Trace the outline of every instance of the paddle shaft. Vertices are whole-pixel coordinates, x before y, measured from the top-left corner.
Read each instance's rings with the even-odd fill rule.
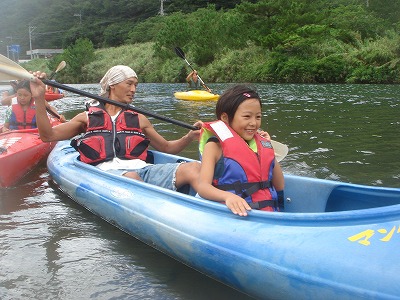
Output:
[[[65,61],[60,62],[60,63],[55,71],[53,71],[49,78],[49,80],[53,79],[57,72],[58,72],[63,69],[66,65]],[[46,107],[47,112],[48,112],[53,116],[57,118],[58,120],[62,120],[61,119],[60,115],[59,115],[51,110],[51,109]]]
[[[97,95],[84,91],[65,85],[52,81],[46,79],[42,79],[43,83],[58,88],[86,97],[97,100],[103,103],[107,103],[113,105],[126,109],[129,109],[142,114],[148,116],[161,120],[192,130],[199,130],[199,128],[180,121],[150,112],[134,106],[130,104],[125,104]]]
[[[53,71],[49,77],[49,80],[52,80],[58,71],[58,70],[54,71]]]
[[[56,70],[52,72],[52,73],[49,79],[53,79],[56,74],[59,70],[61,70],[65,67],[65,63],[63,60],[58,66]],[[60,115],[59,115],[51,110],[50,108],[46,107],[46,111],[50,114],[55,117],[59,120],[61,120],[61,119]]]
[[[46,107],[46,111],[50,114],[55,117],[59,120],[61,120],[61,116],[58,114],[52,111],[50,108]]]
[[[200,128],[190,125],[186,123],[153,113],[141,109],[129,104],[124,104],[104,97],[80,90],[61,84],[57,82],[51,81],[45,79],[41,79],[44,83],[74,93],[93,99],[97,100],[101,102],[111,104],[123,108],[132,110],[142,114],[174,124],[191,130],[199,130]],[[288,150],[286,145],[275,141],[273,141],[274,147],[279,148],[278,151],[283,153],[280,156],[278,161],[283,159],[287,154]]]

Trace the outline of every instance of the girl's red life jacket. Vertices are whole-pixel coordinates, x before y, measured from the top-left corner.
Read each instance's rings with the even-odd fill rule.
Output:
[[[33,98],[30,103],[30,105],[26,111],[25,112],[20,104],[13,104],[12,107],[12,113],[9,122],[9,126],[10,130],[14,130],[27,129],[35,128],[37,127],[36,122],[36,112],[34,102]]]
[[[82,136],[76,138],[71,141],[71,145],[80,153],[80,161],[90,164],[96,164],[111,160],[115,157],[122,159],[137,159],[146,160],[148,146],[150,142],[145,136],[140,127],[138,114],[131,110],[121,110],[114,122],[101,103],[95,102],[88,107],[88,125],[86,133]]]
[[[252,143],[253,148],[231,128],[221,120],[204,124],[200,140],[200,147],[203,147],[202,138],[206,130],[210,132],[217,137],[221,145],[223,154],[223,170],[218,174],[214,174],[214,179],[212,184],[216,187],[223,190],[229,191],[242,197],[254,208],[269,211],[274,211],[278,210],[277,192],[271,183],[272,177],[272,173],[275,163],[275,154],[271,142],[256,134]],[[210,136],[209,132],[206,136]],[[199,152],[202,153],[202,148]]]

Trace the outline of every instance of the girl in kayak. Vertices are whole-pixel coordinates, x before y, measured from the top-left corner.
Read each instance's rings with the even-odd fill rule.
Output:
[[[35,102],[32,96],[30,85],[29,81],[23,80],[17,83],[16,90],[16,103],[15,103],[8,107],[5,113],[5,122],[1,131],[4,132],[11,130],[31,129],[37,127],[36,122],[36,117]],[[56,115],[58,115],[57,111],[46,102],[46,109],[50,110]],[[66,121],[65,120],[64,116],[59,115],[62,122]]]
[[[30,90],[29,81],[22,81],[17,84],[16,91],[17,103],[12,105],[6,110],[5,121],[3,128],[3,132],[10,130],[23,129],[27,129],[36,128],[36,121],[34,101]]]
[[[244,85],[237,85],[222,94],[216,105],[216,111],[217,121],[203,124],[199,147],[202,160],[198,190],[198,194],[203,198],[224,203],[235,214],[242,216],[247,216],[247,212],[253,208],[268,211],[279,211],[283,203],[284,178],[280,165],[276,159],[270,139],[262,136],[258,131],[261,125],[262,113],[262,104],[259,96],[255,91]],[[279,204],[278,198],[282,201]]]

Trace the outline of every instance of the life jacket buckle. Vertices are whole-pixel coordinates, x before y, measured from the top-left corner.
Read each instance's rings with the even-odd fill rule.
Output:
[[[261,181],[260,184],[260,189],[267,189],[271,187],[270,181]]]

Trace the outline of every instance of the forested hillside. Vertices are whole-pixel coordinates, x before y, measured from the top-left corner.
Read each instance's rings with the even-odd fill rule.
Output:
[[[81,0],[77,1],[71,0],[17,0],[2,0],[0,15],[0,39],[5,43],[9,44],[13,43],[22,45],[25,51],[29,49],[29,26],[32,32],[33,48],[48,48],[65,47],[74,42],[79,36],[88,38],[98,47],[116,46],[122,44],[127,40],[129,32],[140,22],[150,17],[161,15],[161,0]],[[208,3],[215,4],[217,9],[232,8],[241,0],[219,0],[215,1],[199,0],[194,1],[182,0],[165,0],[162,4],[164,16],[179,11],[186,13],[192,12],[199,8],[206,7]],[[4,55],[4,49],[0,50]]]
[[[26,52],[32,42],[32,48],[72,48],[77,41],[89,41],[91,47],[96,50],[97,56],[90,61],[79,61],[80,68],[75,68],[75,73],[65,74],[69,79],[92,80],[93,66],[104,57],[106,52],[98,50],[113,47],[123,47],[124,53],[117,58],[127,63],[147,58],[140,71],[143,81],[182,81],[187,71],[186,67],[173,51],[175,45],[183,48],[197,67],[201,67],[202,75],[210,81],[289,82],[355,82],[398,83],[400,79],[400,0],[294,0],[214,1],[198,0],[194,1],[180,0],[109,0],[71,1],[51,0],[4,0],[0,14],[0,52],[6,55],[6,45],[20,44],[22,53]],[[141,57],[132,57],[126,47],[137,47],[142,43],[147,52]]]

